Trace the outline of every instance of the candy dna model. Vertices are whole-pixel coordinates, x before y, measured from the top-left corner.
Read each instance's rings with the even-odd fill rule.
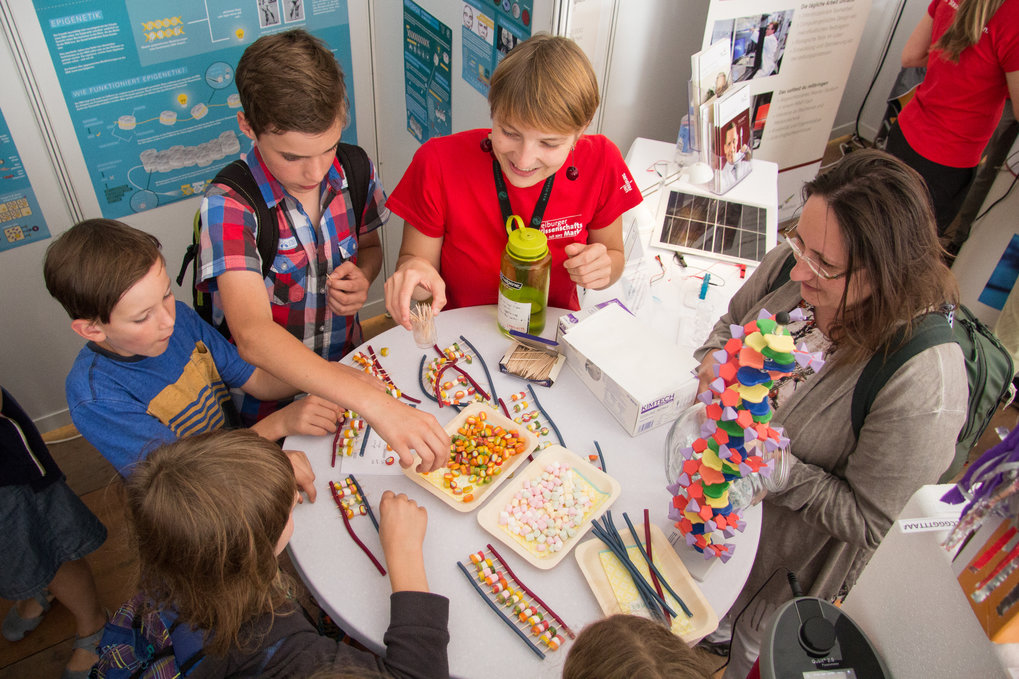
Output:
[[[498,402],[487,366],[471,343],[461,335],[460,342],[455,342],[444,349],[439,349],[438,345],[432,346],[436,356],[429,361],[427,355],[422,356],[419,379],[422,390],[428,398],[442,406],[462,407],[476,401],[488,401],[495,407]],[[465,370],[476,361],[482,366],[489,383],[489,393]]]
[[[469,560],[474,569],[474,575],[458,560],[457,565],[491,609],[543,660],[544,654],[530,636],[552,651],[558,650],[563,641],[563,632],[571,638],[576,637],[574,633],[558,615],[531,590],[521,582],[493,546],[488,543],[487,548],[490,556],[482,550],[469,555]],[[506,608],[510,613],[503,612],[500,607]],[[558,623],[560,630],[553,624]]]
[[[697,399],[706,404],[706,420],[692,445],[681,450],[682,467],[677,479],[667,488],[674,497],[668,515],[684,537],[687,544],[703,554],[705,559],[718,558],[726,562],[733,556],[735,544],[724,542],[745,529],[745,523],[729,500],[730,483],[757,472],[769,478],[774,468],[774,453],[790,445],[781,428],[769,426],[772,417],[769,396],[775,380],[791,373],[798,365],[819,371],[823,363],[820,352],[809,353],[803,343],[797,349],[785,325],[805,318],[801,309],[774,316],[762,309],[758,319],[747,324],[730,326],[731,338],[723,348],[713,353],[716,377]]]

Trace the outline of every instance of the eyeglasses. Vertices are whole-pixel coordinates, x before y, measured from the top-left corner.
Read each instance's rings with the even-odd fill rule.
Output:
[[[806,263],[812,272],[819,277],[826,280],[835,280],[846,277],[847,272],[833,273],[828,270],[829,269],[806,254],[803,241],[799,236],[797,232],[798,222],[784,230],[783,234],[786,238],[796,258]]]

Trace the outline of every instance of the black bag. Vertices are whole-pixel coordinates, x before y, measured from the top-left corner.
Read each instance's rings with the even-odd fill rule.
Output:
[[[267,275],[274,261],[279,242],[278,222],[273,210],[266,204],[246,162],[238,158],[222,169],[209,183],[225,185],[236,191],[254,210],[256,221],[256,244],[261,263],[261,271],[263,278]],[[348,183],[348,192],[355,218],[354,233],[356,238],[362,223],[371,173],[371,163],[366,153],[361,147],[340,142],[337,146],[336,153]],[[200,317],[213,326],[229,340],[231,336],[225,320],[218,324],[213,323],[212,295],[198,290],[198,267],[196,262],[192,274],[193,307]],[[201,212],[197,210],[193,222],[193,239],[187,249],[176,279],[177,285],[182,285],[188,268],[197,258],[201,228]]]

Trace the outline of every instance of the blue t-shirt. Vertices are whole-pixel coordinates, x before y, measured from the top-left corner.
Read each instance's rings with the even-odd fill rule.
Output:
[[[242,386],[252,375],[254,367],[242,360],[234,347],[184,303],[177,301],[175,326],[166,351],[157,357],[122,357],[90,342],[79,353],[66,380],[67,399],[72,420],[80,433],[108,459],[122,476],[127,476],[130,467],[159,445],[187,436],[221,428],[228,421],[224,408],[230,401],[229,389]]]

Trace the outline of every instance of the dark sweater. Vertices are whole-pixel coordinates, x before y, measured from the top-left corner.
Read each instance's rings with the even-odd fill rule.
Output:
[[[271,620],[268,615],[253,624],[264,628],[271,625],[258,651],[232,651],[225,657],[205,657],[189,675],[189,679],[260,677],[267,678],[303,678],[315,671],[326,667],[349,672],[361,669],[380,674],[384,677],[433,679],[445,679],[449,676],[447,646],[449,641],[448,624],[448,599],[439,595],[421,592],[395,592],[390,597],[390,623],[384,639],[387,649],[386,657],[380,657],[318,634],[304,615],[292,603]]]
[[[2,403],[0,413],[0,485],[20,485],[29,484],[37,492],[64,477],[51,456],[37,429],[31,419],[12,396],[6,390],[2,390]]]

